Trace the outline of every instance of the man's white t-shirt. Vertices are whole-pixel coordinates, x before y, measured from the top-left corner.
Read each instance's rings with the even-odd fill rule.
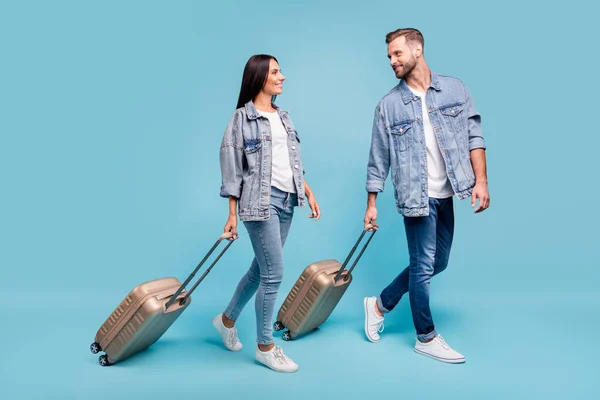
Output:
[[[437,198],[441,199],[453,196],[454,192],[448,178],[445,163],[443,158],[430,120],[426,102],[426,93],[418,91],[409,87],[414,95],[421,97],[423,114],[422,117],[427,153],[428,177],[428,193],[429,197]]]

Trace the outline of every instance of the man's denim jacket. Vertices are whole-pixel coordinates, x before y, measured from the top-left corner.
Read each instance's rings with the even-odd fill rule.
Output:
[[[382,192],[390,169],[398,212],[405,216],[424,216],[429,214],[427,155],[423,125],[421,98],[412,93],[404,79],[381,100],[375,110],[366,186],[367,192]],[[426,102],[431,123],[445,163],[448,178],[455,193],[460,200],[470,197],[476,180],[470,158],[470,151],[479,148],[485,149],[481,128],[481,118],[475,108],[469,92],[463,82],[456,78],[439,75],[432,72],[430,85],[426,92]]]

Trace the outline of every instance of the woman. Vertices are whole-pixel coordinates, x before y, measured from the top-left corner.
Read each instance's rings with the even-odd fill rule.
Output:
[[[237,238],[237,211],[249,234],[255,256],[248,271],[241,280],[226,310],[213,319],[213,324],[220,334],[226,348],[232,351],[239,351],[243,347],[238,338],[235,322],[244,307],[256,292],[255,304],[258,346],[255,357],[257,361],[278,372],[296,372],[299,366],[284,354],[281,348],[273,344],[272,321],[277,293],[282,279],[283,265],[282,249],[289,231],[295,206],[304,206],[307,201],[312,211],[310,218],[320,219],[319,206],[308,184],[304,179],[298,135],[288,114],[273,103],[274,98],[282,92],[283,76],[276,58],[268,55],[255,55],[250,58],[245,67],[237,107],[226,129],[220,151],[220,158],[222,178],[221,197],[229,197],[229,217],[224,230],[233,233],[232,241]]]

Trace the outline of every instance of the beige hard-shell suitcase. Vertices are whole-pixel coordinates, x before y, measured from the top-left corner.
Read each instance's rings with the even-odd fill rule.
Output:
[[[343,264],[334,259],[320,261],[312,264],[305,268],[281,306],[273,330],[280,331],[287,328],[281,337],[288,342],[298,336],[316,329],[327,320],[337,305],[352,281],[352,272],[376,232],[371,225],[366,226]],[[364,236],[368,231],[372,232],[350,269],[346,271],[346,267]]]
[[[91,353],[96,354],[103,351],[105,354],[99,356],[99,365],[106,366],[119,362],[145,350],[160,338],[191,303],[191,294],[202,281],[234,241],[230,241],[189,291],[184,290],[222,240],[232,238],[232,233],[225,233],[217,241],[183,284],[176,278],[170,277],[158,279],[143,283],[137,286],[131,291],[97,331],[94,341],[90,346]]]

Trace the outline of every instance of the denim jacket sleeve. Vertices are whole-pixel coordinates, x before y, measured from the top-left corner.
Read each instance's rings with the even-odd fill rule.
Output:
[[[479,148],[486,148],[484,143],[481,125],[481,118],[480,114],[476,110],[472,98],[469,91],[464,83],[463,85],[465,92],[466,99],[465,104],[467,113],[468,123],[469,147],[469,151]]]
[[[367,177],[366,188],[367,192],[382,192],[389,172],[390,163],[389,142],[388,136],[385,127],[382,113],[379,105],[375,108],[371,143],[367,173]]]
[[[220,197],[226,197],[232,196],[236,198],[240,198],[242,189],[243,169],[243,159],[244,155],[243,146],[242,123],[243,114],[238,110],[232,116],[228,124],[222,140],[220,151],[220,163],[222,179],[222,185],[220,191]]]

